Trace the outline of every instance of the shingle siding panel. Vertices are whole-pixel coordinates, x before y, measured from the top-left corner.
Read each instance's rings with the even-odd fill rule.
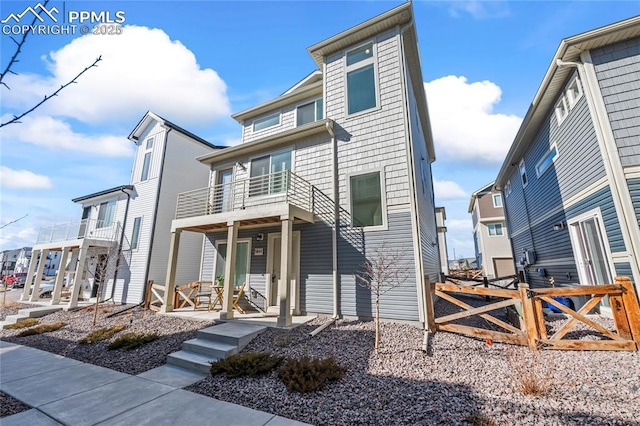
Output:
[[[592,58],[601,90],[614,134],[614,138],[619,149],[619,153],[623,166],[640,165],[640,137],[637,137],[637,130],[640,126],[640,37],[603,48],[595,49],[591,51]],[[626,129],[632,129],[635,136],[630,139],[621,132]]]

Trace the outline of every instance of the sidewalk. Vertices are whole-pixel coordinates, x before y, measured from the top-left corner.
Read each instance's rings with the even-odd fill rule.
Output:
[[[183,390],[180,388],[201,380],[204,376],[189,371],[167,366],[160,367],[135,376],[100,367],[28,347],[0,341],[0,390],[32,407],[30,410],[0,419],[2,426],[23,425],[27,426],[46,425],[190,425],[194,424],[290,426],[305,425],[299,422]]]

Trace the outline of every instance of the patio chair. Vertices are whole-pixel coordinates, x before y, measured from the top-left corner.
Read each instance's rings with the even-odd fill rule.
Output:
[[[195,310],[202,306],[206,306],[207,310],[211,310],[212,306],[212,296],[213,290],[211,281],[201,281],[199,285],[198,291],[194,297],[194,310]]]
[[[238,304],[244,294],[244,290],[246,283],[246,282],[240,286],[235,289],[232,302],[232,308],[236,310],[242,314],[246,313],[245,312]]]

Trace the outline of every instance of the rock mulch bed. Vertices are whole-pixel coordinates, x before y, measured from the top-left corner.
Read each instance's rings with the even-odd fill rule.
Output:
[[[20,401],[0,391],[0,418],[8,416],[22,412],[28,410],[30,407],[24,404]]]
[[[137,374],[165,364],[168,354],[180,350],[183,341],[194,338],[197,330],[210,326],[213,323],[175,318],[158,315],[150,311],[135,309],[107,319],[107,315],[124,309],[124,307],[106,304],[100,307],[96,326],[92,326],[93,316],[93,306],[72,312],[57,312],[41,318],[41,324],[47,324],[61,321],[67,324],[62,328],[53,332],[20,338],[15,335],[22,330],[1,330],[0,336],[3,340],[43,350],[85,362],[130,374]],[[107,344],[118,336],[118,334],[108,340],[91,344],[80,344],[79,340],[97,329],[126,323],[127,327],[119,334],[133,331],[159,334],[159,339],[131,351],[107,350]]]
[[[7,302],[5,307],[0,306],[0,321],[4,321],[8,315],[16,315],[20,309],[23,309],[33,307],[33,305],[16,302]]]

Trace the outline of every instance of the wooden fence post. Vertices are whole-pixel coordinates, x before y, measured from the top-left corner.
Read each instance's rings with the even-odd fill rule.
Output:
[[[428,276],[424,276],[424,281],[425,308],[425,323],[427,326],[427,330],[432,333],[436,332],[435,314],[433,298],[434,294],[434,288]]]
[[[145,295],[144,306],[145,309],[149,309],[152,297],[152,292],[153,280],[149,280],[147,283]]]
[[[526,283],[519,283],[518,289],[520,296],[522,307],[528,345],[531,350],[537,350],[538,348],[539,334],[538,325],[536,317],[536,313],[532,298],[529,297],[529,285]]]
[[[634,341],[640,349],[640,307],[633,283],[629,277],[615,277],[615,283],[622,286],[622,298],[627,316],[630,330]]]

